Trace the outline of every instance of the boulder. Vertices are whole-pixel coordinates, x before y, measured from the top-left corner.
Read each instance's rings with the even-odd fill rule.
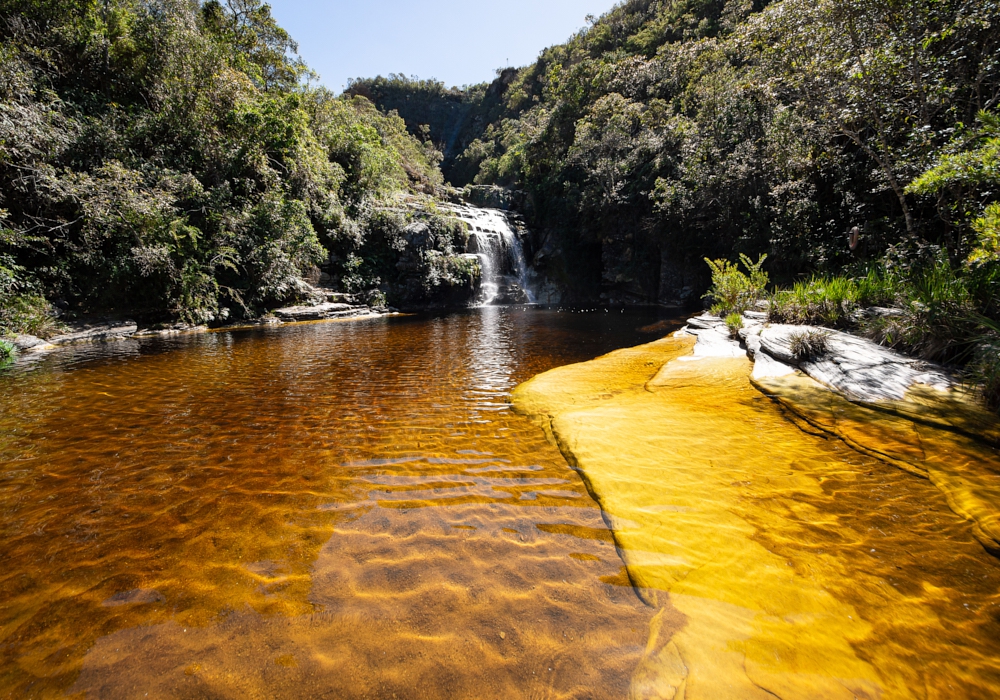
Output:
[[[702,314],[702,315],[690,318],[687,321],[688,326],[694,329],[710,329],[724,324],[720,317],[708,314]]]
[[[13,343],[14,346],[17,350],[22,352],[31,350],[38,347],[48,345],[47,341],[32,335],[19,335],[14,338]]]
[[[354,307],[347,303],[325,302],[311,306],[295,306],[280,308],[273,311],[274,315],[283,321],[295,321],[318,320],[339,317],[368,310],[361,307]]]

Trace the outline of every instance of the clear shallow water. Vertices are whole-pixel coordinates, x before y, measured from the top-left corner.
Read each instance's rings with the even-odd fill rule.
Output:
[[[654,332],[637,330],[659,320],[654,312],[571,313],[515,308],[485,308],[461,314],[316,324],[119,343],[62,352],[0,374],[0,692],[9,697],[391,697],[623,697],[642,654],[653,613],[633,593],[600,512],[574,471],[535,425],[511,412],[506,401],[513,386],[544,370],[652,339],[671,329],[668,322]]]
[[[668,338],[544,373],[517,388],[512,397],[517,410],[548,417],[550,429],[587,478],[613,526],[617,546],[644,598],[659,608],[643,660],[634,675],[629,698],[682,698],[686,700],[829,699],[858,700],[1000,698],[1000,563],[976,541],[973,523],[951,510],[946,493],[930,481],[860,453],[804,423],[802,429],[749,382],[750,362],[745,358],[695,357],[692,338]],[[929,454],[954,445],[953,460],[966,460],[973,454],[943,434],[886,432],[884,418],[806,395],[811,410],[828,423],[852,417],[851,436],[859,444],[887,444]],[[966,472],[984,481],[997,478],[995,452],[981,444]],[[806,405],[797,395],[786,393],[787,402],[801,409]]]

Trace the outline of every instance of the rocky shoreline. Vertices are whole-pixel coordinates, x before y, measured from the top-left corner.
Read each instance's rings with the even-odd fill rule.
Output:
[[[102,319],[65,323],[67,331],[45,339],[31,335],[17,335],[11,341],[18,355],[34,355],[55,350],[62,347],[86,344],[112,342],[135,338],[163,337],[181,334],[225,331],[264,326],[279,326],[294,323],[329,320],[350,320],[398,315],[399,311],[389,307],[371,307],[357,301],[353,296],[302,283],[300,303],[272,310],[268,315],[255,320],[217,326],[179,323],[142,327],[131,319]]]
[[[735,357],[745,353],[754,363],[750,381],[753,386],[786,409],[791,419],[804,429],[840,439],[853,448],[929,480],[943,492],[953,511],[971,521],[976,538],[993,554],[1000,556],[1000,452],[1000,418],[983,407],[967,386],[945,367],[911,358],[863,338],[826,328],[766,323],[761,312],[747,312],[736,340],[722,319],[709,315],[693,317],[677,335],[696,335],[694,357]]]
[[[914,648],[945,663],[968,663],[985,637],[969,645],[937,644],[952,628],[942,611],[976,614],[953,583],[967,560],[1000,554],[1000,455],[991,442],[997,423],[946,369],[913,360],[861,339],[816,328],[770,325],[761,313],[748,313],[736,338],[719,317],[691,318],[686,328],[659,340],[539,374],[512,391],[512,407],[544,428],[600,505],[631,584],[646,603],[657,608],[643,660],[634,674],[630,698],[852,698],[911,697],[910,688],[926,689],[904,662]],[[801,342],[810,332],[823,335],[824,341]]]

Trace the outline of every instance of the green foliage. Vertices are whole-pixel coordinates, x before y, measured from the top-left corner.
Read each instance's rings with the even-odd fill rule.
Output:
[[[705,259],[711,270],[712,284],[705,296],[715,301],[711,310],[720,316],[734,313],[739,314],[755,305],[764,295],[769,280],[768,274],[761,269],[767,256],[763,253],[754,264],[746,255],[741,254],[740,259],[747,272],[745,273],[735,264],[723,259],[715,260]]]
[[[0,334],[27,334],[45,338],[59,333],[60,325],[56,319],[51,306],[45,298],[36,294],[23,294],[4,298],[0,304]]]
[[[951,144],[951,152],[945,152],[936,164],[911,182],[906,191],[916,194],[935,194],[958,187],[977,188],[1000,186],[1000,116],[982,110],[977,116],[980,126],[970,134],[965,134]]]
[[[983,215],[972,222],[972,229],[976,233],[977,238],[973,248],[969,255],[968,261],[975,265],[979,265],[1000,263],[1000,202],[990,204],[986,209]]]
[[[724,320],[730,335],[734,339],[738,337],[739,330],[743,328],[743,317],[741,313],[737,312],[732,312],[725,317]]]
[[[975,336],[977,327],[976,318],[980,304],[989,301],[978,298],[976,286],[978,281],[943,258],[916,272],[901,282],[896,302],[903,312],[899,315],[878,318],[865,324],[866,331],[881,342],[901,348],[927,359],[948,362],[968,360],[971,340]]]
[[[458,158],[478,136],[477,129],[495,119],[503,108],[499,89],[487,90],[487,85],[483,84],[461,88],[448,88],[441,81],[411,78],[398,74],[391,74],[387,77],[350,80],[347,90],[349,94],[366,98],[387,114],[397,113],[403,118],[410,134],[421,142],[426,152],[437,155],[445,176],[455,185],[460,186],[471,183],[477,171],[464,161],[458,162]]]
[[[812,276],[808,280],[797,282],[790,288],[776,290],[769,300],[769,319],[779,322],[826,325],[836,327],[848,326],[856,321],[859,310],[869,306],[890,305],[896,302],[896,278],[874,267],[862,278],[852,278],[841,276]]]
[[[16,354],[16,350],[12,342],[11,342],[0,337],[0,368],[9,363],[13,360]]]
[[[981,333],[977,339],[973,358],[969,365],[971,380],[979,390],[987,404],[1000,412],[1000,324],[994,320],[986,317],[978,317]]]
[[[1000,96],[1000,35],[995,30],[995,3],[918,2],[886,3],[869,0],[788,0],[745,2],[628,0],[564,43],[545,50],[531,66],[503,72],[490,86],[462,90],[396,76],[357,82],[357,94],[371,94],[376,103],[400,111],[414,135],[426,124],[448,159],[461,147],[447,173],[464,182],[499,185],[526,193],[530,226],[553,240],[551,263],[577,279],[580,294],[616,287],[638,290],[652,299],[662,292],[661,269],[683,266],[688,277],[699,259],[769,252],[773,276],[788,279],[810,272],[835,273],[846,266],[875,261],[903,240],[920,239],[945,249],[953,259],[965,258],[973,246],[970,223],[990,200],[981,180],[954,181],[932,194],[909,183],[939,162],[944,168],[988,163],[990,108]],[[852,253],[845,241],[853,226],[861,228],[862,245]],[[959,154],[985,148],[974,157]]]
[[[939,257],[899,275],[883,266],[873,267],[864,277],[816,276],[774,293],[769,301],[769,319],[773,321],[839,327],[859,332],[883,343],[931,360],[969,365],[970,369],[993,367],[985,348],[994,342],[995,319],[1000,311],[1000,265],[987,264],[971,267],[953,265],[944,257]],[[873,312],[870,307],[890,307],[885,311]]]
[[[340,98],[302,84],[309,75],[289,35],[275,23],[268,5],[258,0],[212,0],[200,6],[181,0],[126,0],[78,5],[19,0],[0,0],[0,269],[0,307],[21,318],[11,299],[42,296],[64,302],[74,314],[115,310],[201,322],[255,316],[295,295],[297,277],[333,255],[343,259],[363,245],[371,212],[406,192],[432,192],[440,185],[439,154],[410,136],[400,118],[383,115],[365,98]]]

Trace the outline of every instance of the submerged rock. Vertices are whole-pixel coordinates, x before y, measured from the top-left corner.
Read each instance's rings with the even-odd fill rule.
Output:
[[[761,698],[903,698],[952,695],[957,687],[984,698],[997,689],[992,621],[973,624],[974,612],[956,629],[942,616],[973,590],[951,566],[963,557],[982,556],[933,487],[863,458],[818,434],[834,434],[867,454],[931,478],[954,510],[976,521],[979,540],[991,542],[1000,495],[992,453],[974,440],[856,404],[763,352],[757,352],[758,384],[780,392],[782,405],[810,418],[793,423],[749,384],[747,358],[697,356],[697,346],[708,342],[712,351],[722,336],[715,328],[688,328],[688,333],[543,373],[514,389],[514,410],[535,417],[582,475],[612,525],[616,545],[639,596],[659,610],[651,626],[645,657],[634,675],[629,697],[710,700]],[[888,480],[892,498],[880,503]],[[897,516],[907,498],[914,507]]]
[[[973,406],[955,407],[949,411],[940,404],[919,403],[919,398],[908,396],[905,401],[881,405],[855,402],[798,372],[784,375],[753,376],[754,384],[810,426],[841,439],[853,448],[928,479],[943,492],[952,510],[972,522],[975,535],[982,545],[993,554],[1000,555],[1000,453],[984,444],[979,436],[969,436],[955,429],[954,423],[966,419]],[[914,419],[898,408],[907,402]]]
[[[109,607],[114,607],[126,605],[144,604],[165,602],[165,597],[159,592],[155,590],[138,588],[132,590],[116,593],[109,598],[102,602],[102,606]]]

